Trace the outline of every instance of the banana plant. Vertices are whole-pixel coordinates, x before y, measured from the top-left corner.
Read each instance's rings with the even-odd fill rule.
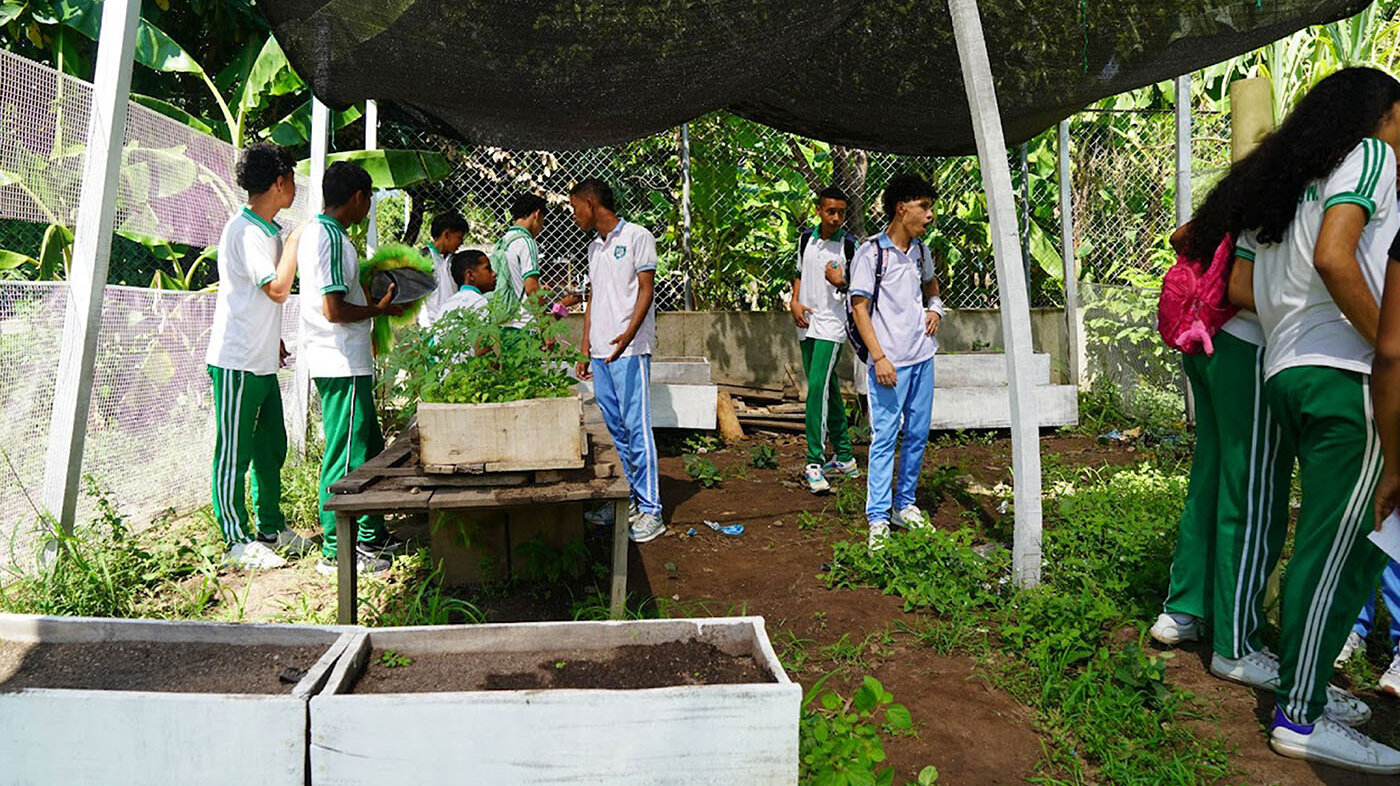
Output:
[[[16,251],[0,249],[0,278],[19,278],[28,280],[49,281],[66,279],[71,259],[73,237],[70,229],[58,224],[50,224],[45,231],[37,259]],[[25,275],[25,268],[32,268],[32,275]]]

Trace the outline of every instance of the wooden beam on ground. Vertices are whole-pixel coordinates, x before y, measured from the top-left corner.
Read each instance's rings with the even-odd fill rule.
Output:
[[[64,328],[51,416],[42,501],[46,510],[66,533],[72,531],[80,482],[97,342],[110,255],[124,141],[140,0],[109,0],[103,4],[99,42],[87,137],[87,146],[70,269]]]
[[[1017,235],[1014,194],[1012,190],[1005,140],[977,0],[949,0],[965,90],[973,121],[984,191],[987,201],[995,261],[1008,376],[1012,431],[1015,520],[1013,551],[1014,580],[1021,586],[1034,586],[1040,581],[1042,514],[1038,419],[1033,398],[1035,383],[1031,376],[1032,347],[1028,293]]]

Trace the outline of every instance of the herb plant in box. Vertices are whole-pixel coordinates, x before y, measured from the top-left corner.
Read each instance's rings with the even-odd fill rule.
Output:
[[[417,412],[420,460],[427,472],[490,472],[577,468],[583,466],[584,441],[581,430],[581,403],[570,371],[581,354],[563,339],[568,329],[542,306],[527,302],[528,325],[517,331],[506,326],[519,316],[521,306],[493,297],[488,308],[475,311],[460,309],[447,312],[428,328],[409,327],[399,335],[386,366],[391,400],[400,405],[405,415]]]

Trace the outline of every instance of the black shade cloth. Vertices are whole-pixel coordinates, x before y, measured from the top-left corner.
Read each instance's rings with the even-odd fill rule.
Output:
[[[258,0],[290,60],[324,102],[338,108],[368,98],[394,103],[399,112],[435,130],[450,130],[469,142],[522,148],[572,149],[626,142],[723,108],[781,130],[850,146],[908,154],[965,154],[974,151],[974,140],[948,8],[937,0]],[[1302,28],[1352,15],[1369,4],[1360,0],[1204,0],[1109,2],[1086,0],[982,0],[980,7],[1008,143],[1025,140],[1098,98],[1158,82],[1248,51]]]

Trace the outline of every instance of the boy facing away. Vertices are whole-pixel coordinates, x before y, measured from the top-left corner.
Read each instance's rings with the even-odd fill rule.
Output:
[[[862,244],[851,264],[850,293],[854,323],[869,353],[869,408],[872,433],[868,464],[867,518],[869,524],[868,547],[872,550],[882,549],[891,525],[906,528],[931,527],[926,514],[915,505],[915,494],[929,432],[934,385],[933,360],[937,346],[935,335],[944,312],[930,251],[921,240],[933,219],[934,188],[917,175],[896,175],[887,185],[882,200],[888,228]],[[897,478],[895,474],[895,443],[901,446]],[[893,506],[891,510],[891,484],[893,480]]]
[[[636,543],[647,543],[665,532],[659,493],[658,459],[650,417],[650,361],[655,338],[654,283],[657,260],[654,237],[648,230],[617,217],[613,191],[604,181],[592,177],[575,184],[569,196],[577,226],[598,233],[587,248],[591,286],[581,350],[590,359],[577,364],[579,378],[595,380],[595,397],[624,467],[636,513],[630,520],[629,538]]]

